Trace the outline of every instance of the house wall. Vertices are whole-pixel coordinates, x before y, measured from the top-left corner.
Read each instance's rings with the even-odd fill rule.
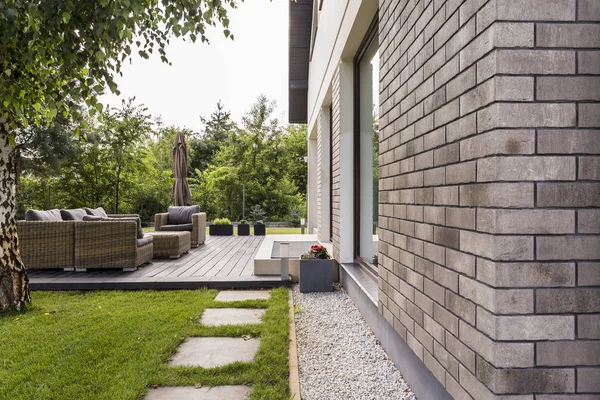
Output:
[[[379,311],[455,399],[588,400],[600,396],[600,44],[600,1],[590,0],[380,0],[380,198]]]

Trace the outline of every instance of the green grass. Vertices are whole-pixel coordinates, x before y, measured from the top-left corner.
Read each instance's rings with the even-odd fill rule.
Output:
[[[141,399],[147,390],[155,385],[201,385],[249,384],[254,387],[250,399],[287,399],[289,395],[288,384],[288,292],[286,288],[274,289],[270,300],[237,302],[224,304],[212,302],[217,293],[213,290],[179,291],[95,292],[33,292],[33,305],[27,312],[0,314],[0,399]],[[220,368],[170,368],[166,363],[182,341],[188,336],[243,336],[261,337],[261,345],[253,363],[236,363]],[[203,327],[197,321],[204,309],[209,307],[250,307],[267,308],[263,324],[216,327]]]
[[[301,227],[266,227],[266,234],[301,234]],[[149,232],[154,231],[154,227],[147,227],[143,228],[144,232]],[[237,230],[238,229],[234,228],[234,234],[238,235],[237,234]],[[251,226],[250,233],[253,234],[253,229]],[[207,229],[207,236],[208,234],[208,227]],[[305,233],[309,233],[306,231],[305,229]]]

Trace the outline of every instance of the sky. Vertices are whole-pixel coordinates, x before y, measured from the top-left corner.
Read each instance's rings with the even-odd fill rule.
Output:
[[[211,27],[208,31],[209,45],[198,41],[194,43],[173,38],[166,51],[172,66],[162,63],[159,57],[152,56],[147,61],[136,55],[131,62],[125,62],[123,66],[123,76],[115,78],[122,95],[118,96],[109,93],[101,98],[103,104],[119,108],[122,99],[135,96],[137,104],[143,103],[153,116],[162,116],[163,124],[189,128],[199,132],[203,126],[198,116],[208,117],[216,108],[217,101],[221,100],[236,122],[240,122],[243,116],[261,93],[277,103],[276,117],[287,124],[288,90],[288,60],[289,0],[246,0],[229,13],[230,29],[236,40],[225,39],[221,29]]]

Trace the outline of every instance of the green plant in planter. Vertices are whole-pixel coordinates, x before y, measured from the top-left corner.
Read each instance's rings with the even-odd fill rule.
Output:
[[[247,225],[248,223],[248,221],[246,220],[242,220],[238,222],[240,223],[239,224],[243,225]]]
[[[237,229],[238,232],[238,236],[249,236],[250,234],[250,227],[247,221],[245,220],[241,220],[238,224]]]
[[[213,220],[213,223],[209,227],[209,234],[219,236],[229,236],[233,235],[233,226],[228,218],[217,218]]]
[[[231,225],[231,221],[227,218],[215,218],[213,222],[214,225]]]

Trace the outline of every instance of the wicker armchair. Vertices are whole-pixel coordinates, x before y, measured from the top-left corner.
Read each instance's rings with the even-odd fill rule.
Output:
[[[192,214],[191,244],[192,247],[197,247],[205,242],[206,238],[206,224],[207,220],[206,213],[201,212],[199,213]],[[155,215],[155,231],[161,231],[164,226],[168,225],[168,213],[160,213]],[[183,230],[188,230],[186,229],[180,229]]]

